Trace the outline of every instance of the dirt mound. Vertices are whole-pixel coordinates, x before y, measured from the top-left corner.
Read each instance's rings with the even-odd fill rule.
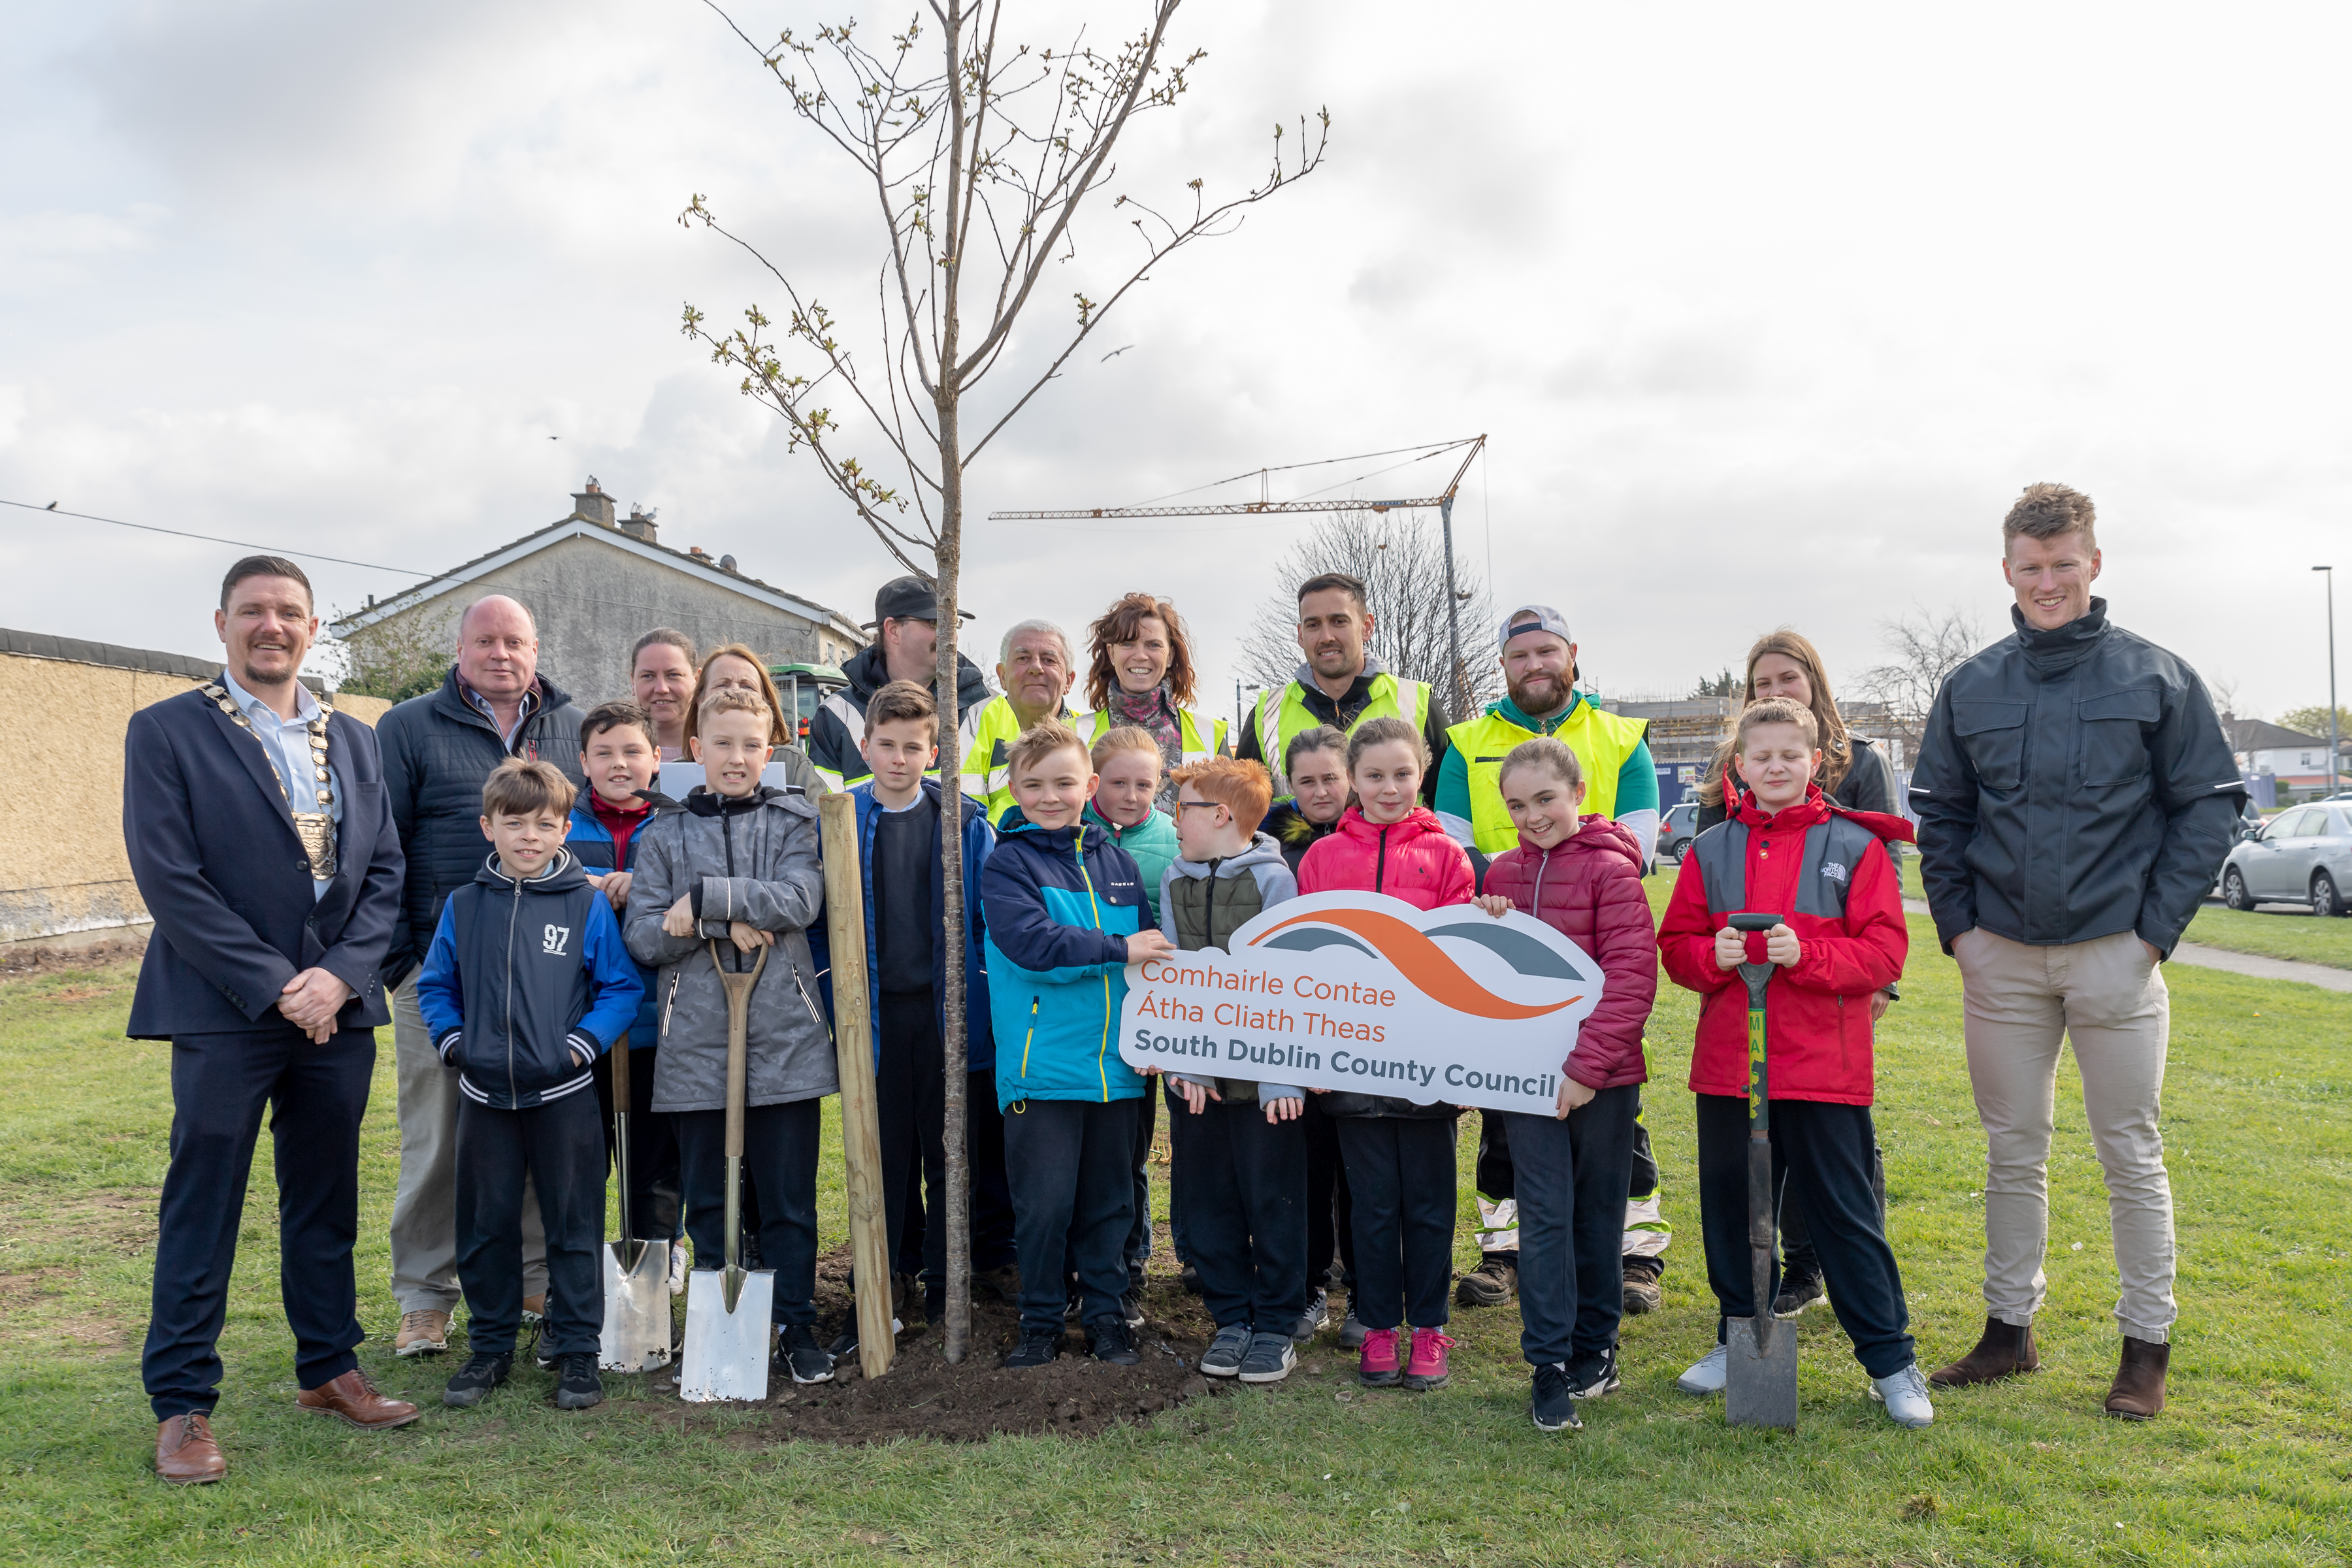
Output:
[[[647,1377],[645,1398],[615,1406],[659,1414],[663,1421],[724,1425],[730,1444],[755,1447],[802,1439],[856,1445],[908,1437],[975,1442],[1001,1434],[1094,1436],[1120,1422],[1140,1420],[1213,1390],[1195,1368],[1211,1327],[1197,1300],[1168,1279],[1154,1278],[1146,1288],[1146,1324],[1136,1336],[1143,1360],[1133,1367],[1107,1366],[1085,1356],[1081,1331],[1071,1325],[1062,1357],[1047,1367],[1014,1372],[1001,1364],[1017,1341],[1018,1314],[1011,1305],[990,1300],[975,1300],[971,1345],[961,1365],[946,1363],[941,1326],[912,1323],[899,1335],[898,1358],[884,1378],[866,1380],[855,1354],[843,1358],[830,1384],[795,1386],[780,1367],[772,1377],[770,1399],[761,1405],[695,1406],[681,1403],[668,1376]],[[852,1322],[846,1247],[820,1258],[817,1291],[820,1339],[828,1342]]]

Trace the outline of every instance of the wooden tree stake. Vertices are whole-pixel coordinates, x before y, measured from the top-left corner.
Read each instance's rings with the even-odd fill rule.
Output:
[[[819,800],[848,1206],[854,1269],[860,1361],[866,1377],[881,1377],[895,1361],[891,1262],[887,1250],[864,910],[865,900],[853,795],[835,792]]]

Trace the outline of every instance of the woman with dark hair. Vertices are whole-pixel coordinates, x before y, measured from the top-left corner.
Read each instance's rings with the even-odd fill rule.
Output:
[[[1811,710],[1820,731],[1822,761],[1817,781],[1827,799],[1848,809],[1893,815],[1898,813],[1893,772],[1883,752],[1870,740],[1849,731],[1838,711],[1819,651],[1804,636],[1784,626],[1759,638],[1748,652],[1744,704],[1781,698]],[[1782,1281],[1772,1309],[1777,1317],[1791,1317],[1825,1298],[1822,1271],[1806,1221],[1792,1192],[1784,1193],[1780,1215],[1783,1256]],[[1694,834],[1723,821],[1739,784],[1727,775],[1736,742],[1727,742],[1718,751],[1701,786]],[[1892,984],[1872,996],[1871,1017],[1874,1025],[1899,996]],[[1874,1145],[1872,1181],[1884,1221],[1885,1186],[1883,1158]],[[1889,842],[1888,850],[1899,854],[1899,846]]]
[[[1093,710],[1076,716],[1073,725],[1089,746],[1112,729],[1124,725],[1139,727],[1151,735],[1161,751],[1163,781],[1180,765],[1226,752],[1226,722],[1204,720],[1194,709],[1196,671],[1185,626],[1171,603],[1143,592],[1127,594],[1089,626],[1090,665],[1087,678],[1087,700]],[[1176,785],[1166,782],[1155,805],[1172,816]]]
[[[1822,755],[1818,782],[1826,798],[1848,809],[1887,814],[1898,813],[1891,766],[1874,742],[1849,731],[1839,714],[1818,649],[1803,636],[1785,626],[1759,637],[1748,651],[1743,707],[1771,698],[1786,699],[1811,710],[1819,728]],[[1725,820],[1737,781],[1725,780],[1734,744],[1727,742],[1717,752],[1702,785],[1695,834]]]
[[[632,698],[653,722],[655,742],[661,761],[677,761],[685,756],[685,732],[693,708],[698,652],[691,638],[672,627],[657,627],[641,636],[632,648],[631,663]]]
[[[775,748],[771,763],[783,765],[788,787],[797,787],[810,798],[830,793],[798,743],[796,716],[788,712],[773,678],[757,654],[741,643],[729,643],[712,651],[704,658],[692,700],[684,721],[682,738],[685,756],[691,761],[701,704],[713,691],[730,687],[751,690],[761,696],[771,713],[771,744]]]

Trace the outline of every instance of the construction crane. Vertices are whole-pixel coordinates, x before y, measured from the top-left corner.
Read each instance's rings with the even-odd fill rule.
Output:
[[[1363,510],[1373,511],[1435,508],[1441,516],[1444,560],[1449,644],[1454,689],[1451,695],[1457,710],[1465,703],[1467,684],[1460,641],[1451,517],[1461,481],[1488,439],[1483,433],[1475,437],[1317,462],[1254,469],[1196,489],[1212,489],[1255,476],[1260,480],[1261,497],[1255,501],[1054,510],[1012,510],[989,512],[990,521],[1085,521],[1199,516],[1247,516]],[[1276,501],[1270,499],[1271,473],[1402,454],[1419,454],[1412,461],[1423,460],[1459,449],[1465,454],[1442,493],[1434,496],[1394,499],[1327,498]]]

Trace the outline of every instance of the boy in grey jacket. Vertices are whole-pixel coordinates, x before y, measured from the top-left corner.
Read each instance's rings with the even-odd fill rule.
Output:
[[[1217,1331],[1199,1365],[1202,1374],[1255,1383],[1282,1382],[1295,1363],[1293,1339],[1307,1314],[1307,1151],[1303,1092],[1294,1086],[1202,1074],[1171,1075],[1171,1205],[1181,1205],[1186,1243]],[[1297,896],[1297,883],[1275,838],[1256,830],[1270,806],[1271,779],[1259,763],[1215,757],[1177,769],[1179,854],[1163,877],[1160,904],[1163,934],[1181,951],[1228,950],[1234,932],[1265,910]]]
[[[770,710],[757,693],[723,688],[709,695],[699,711],[696,749],[709,783],[642,829],[625,924],[626,945],[640,963],[656,967],[660,1039],[652,1110],[671,1115],[679,1149],[684,1219],[698,1267],[714,1267],[724,1252],[724,1152],[728,1008],[717,965],[748,971],[763,946],[768,959],[750,999],[743,1169],[757,1202],[759,1256],[775,1273],[773,1310],[782,1357],[799,1384],[830,1381],[833,1362],[815,1339],[813,1295],[817,1242],[815,1192],[822,1099],[838,1089],[835,1050],[816,999],[815,971],[804,931],[823,912],[817,811],[803,795],[760,784],[770,750]]]

